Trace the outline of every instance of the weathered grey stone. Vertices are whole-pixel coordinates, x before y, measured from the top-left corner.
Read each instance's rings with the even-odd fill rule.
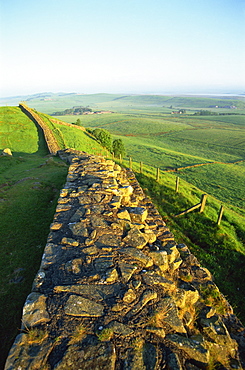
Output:
[[[172,352],[168,354],[167,359],[167,366],[168,370],[183,370],[183,368],[180,361],[179,356],[175,353]]]
[[[182,263],[183,262],[181,258],[180,257],[178,258],[171,263],[170,264],[170,270],[173,271],[177,270],[180,266]]]
[[[118,265],[120,269],[121,275],[124,281],[127,282],[128,282],[134,273],[137,269],[137,267],[131,264],[130,264],[123,262],[119,262]]]
[[[113,266],[114,262],[112,257],[102,257],[100,258],[96,258],[94,262],[94,264],[95,268],[98,273],[104,272],[108,269]]]
[[[34,292],[30,293],[32,294],[29,294],[24,305],[23,309],[22,324],[23,328],[27,328],[39,325],[39,324],[46,323],[50,321],[50,317],[47,311],[46,302],[47,297],[45,295]]]
[[[130,229],[127,235],[123,240],[123,242],[127,244],[129,246],[141,249],[147,244],[148,240],[148,238],[136,227],[132,227],[134,228]]]
[[[42,258],[40,269],[46,269],[56,261],[60,250],[60,247],[55,244],[51,243],[47,243],[45,247],[44,252]]]
[[[88,236],[88,231],[83,222],[76,222],[78,223],[70,224],[69,223],[69,227],[73,234],[77,236],[89,237]]]
[[[168,244],[164,246],[164,250],[167,252],[168,258],[169,263],[173,263],[176,259],[180,257],[179,251],[178,250],[176,246],[176,245],[169,243]]]
[[[149,267],[153,265],[153,262],[151,258],[139,250],[135,248],[131,247],[126,247],[119,250],[119,253],[127,255],[138,261],[146,267]]]
[[[171,327],[175,332],[182,333],[186,333],[183,323],[180,319],[178,315],[178,310],[173,299],[169,297],[165,297],[167,298],[164,298],[157,304],[156,309],[156,313],[161,319],[164,328],[164,323],[165,323]]]
[[[209,318],[201,318],[199,322],[202,327],[203,333],[207,339],[208,338],[211,341],[223,346],[230,347],[235,349],[237,345],[237,343],[231,339],[230,335],[226,327],[218,315],[215,315]]]
[[[56,286],[54,288],[54,292],[57,293],[65,292],[74,293],[80,295],[82,295],[89,298],[90,297],[98,301],[102,301],[105,299],[112,298],[110,297],[115,297],[120,294],[121,287],[122,286],[118,283],[107,285],[103,285],[93,284],[91,283],[89,284],[70,285]]]
[[[5,148],[4,150],[3,148],[2,155],[7,156],[12,156],[12,154],[11,149],[7,148]]]
[[[154,334],[163,339],[165,338],[166,334],[164,329],[163,328],[151,327],[146,327],[146,331],[149,332],[153,333]]]
[[[210,355],[209,351],[200,344],[193,340],[189,338],[187,338],[177,334],[167,334],[166,339],[178,349],[184,351],[184,352],[198,363],[203,366],[207,366],[209,362]]]
[[[146,284],[151,286],[154,285],[160,285],[168,291],[174,289],[175,285],[173,281],[167,279],[162,276],[157,274],[153,272],[147,272],[142,275],[143,276],[143,280],[145,283]]]
[[[122,196],[118,195],[120,196],[113,196],[111,201],[110,204],[112,207],[119,208],[121,204]]]
[[[84,216],[85,210],[86,209],[81,207],[74,213],[75,214],[71,217],[70,222],[76,222],[80,221],[80,219]]]
[[[130,196],[133,192],[133,187],[130,185],[124,185],[126,186],[121,186],[119,189],[119,191],[122,196],[126,196],[126,197]]]
[[[117,268],[112,268],[106,271],[106,282],[109,283],[113,283],[117,281],[118,277],[118,273],[116,269]]]
[[[95,317],[102,316],[104,311],[104,306],[88,299],[75,295],[71,295],[68,299],[66,303],[64,308],[64,312],[68,315],[77,316],[91,317]]]
[[[96,345],[90,345],[83,349],[79,349],[76,345],[73,346],[69,346],[64,356],[60,362],[54,367],[54,370],[76,370],[80,369],[85,370],[115,370],[116,354],[115,349],[112,343],[108,342],[103,342]]]
[[[35,329],[31,329],[30,331],[25,334],[19,334],[16,338],[8,357],[5,365],[4,370],[25,370],[44,369],[44,362],[46,362],[47,354],[51,352],[53,345],[51,341],[46,338],[42,341],[39,336],[36,341],[33,342],[33,334],[31,331]]]
[[[173,296],[173,298],[177,306],[182,309],[186,307],[194,306],[200,297],[198,292],[195,288],[188,285],[187,284],[186,289],[178,289]],[[189,290],[188,288],[189,286]]]
[[[61,243],[69,246],[78,246],[79,244],[80,243],[76,240],[72,238],[68,238],[64,237],[64,239],[63,237]]]
[[[133,302],[137,297],[133,289],[128,289],[124,295],[123,297],[123,301],[124,303],[128,303],[129,304]]]
[[[156,265],[162,270],[160,271],[165,271],[169,268],[167,252],[165,251],[152,251],[154,252],[150,252],[149,255],[153,260]]]
[[[100,250],[94,245],[90,246],[89,246],[82,249],[82,252],[89,255],[94,255],[98,254]]]
[[[117,321],[112,321],[106,326],[109,328],[113,330],[113,332],[119,335],[126,336],[128,336],[134,333],[134,331],[128,326],[121,323]]]
[[[83,259],[81,258],[76,258],[78,259],[74,259],[69,261],[65,264],[65,268],[67,272],[70,272],[75,274],[79,274],[81,272],[81,268],[83,263]]]
[[[155,291],[149,290],[148,289],[144,291],[140,298],[139,302],[128,312],[127,317],[129,317],[129,318],[135,315],[141,310],[142,310],[145,305],[149,302],[157,298],[157,294]]]
[[[130,219],[131,221],[130,216],[127,210],[125,209],[123,210],[119,210],[117,214],[117,217],[120,219],[126,220],[130,221]]]
[[[92,245],[94,243],[94,239],[88,238],[86,238],[84,242],[85,245],[88,246]]]
[[[156,233],[155,233],[151,230],[149,229],[145,229],[144,232],[145,237],[148,239],[148,243],[151,244],[152,244],[156,241],[157,237]]]
[[[91,197],[89,195],[83,194],[77,199],[79,199],[79,203],[82,205],[87,205],[91,204]]]
[[[142,223],[146,220],[148,213],[146,208],[140,207],[129,207],[127,208],[130,215],[131,221],[137,223]]]
[[[232,311],[227,305],[227,318],[222,318],[216,314],[214,309],[203,309],[199,315],[197,325],[195,321],[196,308],[203,307],[203,301],[195,287],[212,279],[211,274],[202,267],[186,246],[176,245],[173,234],[168,229],[149,199],[145,197],[132,172],[123,170],[112,162],[107,167],[107,162],[101,157],[75,153],[65,188],[61,191],[57,209],[45,249],[40,269],[33,284],[33,290],[44,293],[33,296],[31,302],[25,305],[23,316],[25,333],[20,336],[11,352],[7,370],[61,369],[90,369],[157,370],[161,368],[175,370],[206,368],[209,361],[209,349],[213,362],[218,361],[226,370],[242,367],[239,361],[239,350],[244,348],[244,333],[240,330],[225,326],[224,321],[230,325],[229,318]],[[38,332],[34,342],[30,335],[34,329]],[[101,336],[96,332],[106,328],[105,336]],[[238,349],[238,342],[233,339],[233,335],[240,340]]]
[[[56,212],[62,212],[69,211],[72,207],[72,206],[68,204],[64,204],[63,206],[63,204],[59,204],[56,208]]]
[[[60,230],[63,225],[62,223],[55,222],[50,225],[50,230],[55,231]]]
[[[107,228],[108,226],[107,222],[103,219],[103,217],[97,214],[98,215],[91,215],[91,222],[93,229],[100,228]]]
[[[110,247],[114,248],[119,247],[121,243],[121,238],[116,234],[109,233],[99,236],[95,243],[97,247],[101,248]]]

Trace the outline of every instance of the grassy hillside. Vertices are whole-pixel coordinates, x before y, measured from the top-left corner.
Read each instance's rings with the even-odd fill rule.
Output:
[[[0,110],[0,150],[6,148],[10,148],[13,152],[34,153],[39,150],[39,139],[38,131],[36,127],[30,119],[23,113],[19,107],[2,107]],[[43,146],[44,141],[41,145]],[[41,136],[40,140],[42,140]]]

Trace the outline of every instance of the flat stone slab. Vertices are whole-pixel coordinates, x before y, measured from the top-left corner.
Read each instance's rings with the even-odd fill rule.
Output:
[[[65,314],[73,316],[95,317],[98,317],[103,315],[104,310],[104,306],[88,299],[75,295],[71,295],[68,299],[64,308],[64,310]]]
[[[201,344],[197,343],[196,341],[189,338],[187,338],[177,334],[167,334],[166,339],[176,346],[179,350],[183,350],[185,352],[202,366],[207,366],[209,362],[210,354],[208,350],[204,348]]]
[[[73,293],[81,295],[85,295],[87,297],[92,297],[96,300],[101,301],[108,298],[114,297],[120,294],[121,288],[121,284],[117,283],[108,285],[89,284],[69,285],[61,286],[57,286],[54,288],[54,292],[57,293],[66,292]]]
[[[153,262],[151,258],[139,250],[133,247],[126,247],[119,250],[119,253],[127,255],[137,260],[144,265],[144,266],[149,267],[153,265]]]
[[[136,227],[133,227],[128,233],[126,237],[123,240],[124,244],[125,243],[129,246],[141,249],[146,245],[149,239]]]

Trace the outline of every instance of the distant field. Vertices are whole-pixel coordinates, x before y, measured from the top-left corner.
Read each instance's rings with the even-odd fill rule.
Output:
[[[134,161],[138,162],[142,161],[146,164],[158,167],[163,171],[171,169],[199,164],[214,163],[203,166],[179,171],[178,175],[219,199],[239,207],[245,208],[245,195],[244,184],[245,178],[244,163],[234,164],[221,164],[245,160],[245,132],[244,128],[245,116],[240,115],[224,116],[201,116],[186,115],[180,116],[161,114],[157,112],[153,115],[141,113],[130,114],[112,114],[83,116],[79,117],[83,126],[92,128],[99,127],[106,129],[112,133],[113,137],[122,139],[127,150],[127,155],[132,157]],[[75,122],[79,116],[62,116],[62,119],[68,122]]]
[[[0,99],[0,105],[18,105],[19,101],[25,100],[30,107],[35,108],[39,111],[49,114],[75,106],[89,106],[95,109],[110,109],[119,112],[148,112],[152,114],[156,112],[164,113],[169,112],[170,114],[172,109],[183,108],[190,110],[206,109],[212,106],[227,106],[234,105],[237,107],[236,111],[241,113],[245,108],[245,100],[243,96],[231,96],[219,97],[215,96],[211,97],[203,96],[177,96],[155,95],[141,95],[119,94],[106,94],[102,93],[98,94],[71,94],[59,93],[55,94],[51,93],[45,93],[29,96],[22,96],[4,99]],[[231,110],[224,108],[213,108],[214,111],[225,112],[230,112]]]

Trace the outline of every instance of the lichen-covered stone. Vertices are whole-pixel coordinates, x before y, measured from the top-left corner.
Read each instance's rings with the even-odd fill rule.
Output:
[[[193,359],[202,366],[207,366],[209,362],[210,354],[208,350],[202,345],[196,341],[178,334],[168,334],[166,337],[167,340],[179,350],[181,350],[185,352],[189,357]]]
[[[154,252],[150,252],[149,255],[153,260],[156,265],[162,270],[160,271],[166,271],[168,269],[169,265],[168,263],[169,259],[166,251],[152,251]]]
[[[46,323],[50,321],[50,317],[47,310],[46,301],[47,297],[45,295],[33,292],[29,294],[26,300],[23,310],[23,315],[22,319],[23,327],[27,328],[30,327],[36,326],[40,324]]]
[[[142,207],[128,207],[128,211],[130,215],[131,221],[137,223],[143,223],[146,219],[148,214],[147,209],[146,209]]]
[[[148,238],[136,227],[132,227],[134,228],[130,229],[127,235],[123,240],[123,242],[132,247],[141,249],[147,244],[148,240]]]
[[[79,370],[77,369],[90,370],[95,369],[102,370],[115,370],[116,353],[115,349],[112,343],[108,342],[103,342],[96,345],[92,345],[88,346],[83,349],[79,349],[76,345],[69,346],[64,356],[60,362],[54,367],[54,370]]]
[[[137,266],[135,266],[131,264],[123,262],[119,262],[118,264],[121,274],[122,277],[124,282],[128,282],[134,273],[137,269]]]
[[[68,238],[64,237],[64,239],[63,237],[61,243],[69,246],[78,246],[79,244],[80,243],[76,240],[72,238]]]
[[[104,311],[104,306],[88,299],[75,295],[71,295],[68,299],[65,305],[64,310],[65,314],[73,316],[95,317],[102,316]]]

